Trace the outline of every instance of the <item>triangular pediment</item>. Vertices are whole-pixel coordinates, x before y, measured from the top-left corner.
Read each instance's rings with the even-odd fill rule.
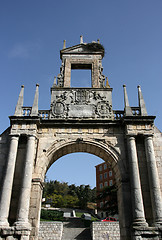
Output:
[[[61,50],[60,52],[60,56],[64,55],[65,54],[93,54],[93,55],[96,54],[101,54],[103,58],[104,54],[104,48],[101,44],[95,43],[83,43],[81,44],[80,44],[67,48]]]

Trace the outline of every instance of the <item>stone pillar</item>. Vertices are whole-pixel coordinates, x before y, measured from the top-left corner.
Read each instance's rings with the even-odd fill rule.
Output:
[[[144,211],[143,201],[141,187],[139,171],[138,164],[137,154],[135,138],[134,136],[128,136],[128,145],[129,163],[130,172],[131,188],[132,205],[133,217],[133,225],[136,226],[148,226],[148,224],[146,222]]]
[[[24,227],[30,229],[30,225],[28,219],[29,209],[30,199],[31,185],[32,177],[33,163],[34,159],[35,143],[35,136],[30,135],[29,137],[28,135],[27,147],[26,154],[26,158],[25,162],[23,178],[22,183],[20,196],[17,215],[17,220],[15,223],[15,225],[21,228],[22,227]]]
[[[35,240],[38,239],[39,226],[40,222],[40,214],[41,210],[42,198],[43,184],[40,178],[35,178],[33,179],[32,180],[31,197],[30,208],[29,217],[32,227],[30,235],[30,238]]]
[[[70,87],[71,85],[71,63],[69,59],[67,59],[65,60],[64,73],[64,87]]]
[[[154,219],[154,223],[155,225],[162,224],[162,202],[160,186],[158,173],[157,169],[155,156],[153,144],[153,138],[150,134],[150,136],[145,136],[145,147],[147,162],[148,171],[150,190],[151,198],[152,208]]]
[[[13,182],[15,167],[17,153],[19,136],[17,135],[11,135],[10,145],[8,157],[6,172],[5,174],[4,181],[2,188],[2,191],[0,203],[0,227],[7,227],[9,226],[8,219],[10,204],[11,197],[12,191]]]

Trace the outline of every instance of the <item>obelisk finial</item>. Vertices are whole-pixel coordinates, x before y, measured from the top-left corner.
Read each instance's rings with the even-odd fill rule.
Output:
[[[129,102],[127,93],[126,89],[126,85],[123,85],[124,93],[124,97],[125,111],[125,115],[128,116],[132,116],[133,115],[130,105],[129,107]]]
[[[53,85],[52,87],[56,87],[57,85],[56,80],[56,76],[54,76],[54,80]]]
[[[108,77],[106,77],[106,88],[110,88],[109,82],[108,81]]]
[[[83,44],[83,36],[81,34],[80,39],[80,44]]]
[[[22,110],[23,105],[24,91],[24,84],[23,86],[22,84],[21,89],[18,100],[15,110],[14,116],[22,116],[23,111]]]
[[[138,88],[138,98],[139,102],[140,112],[142,116],[147,116],[148,115],[147,112],[144,100],[141,89],[141,87],[139,84],[137,88]]]
[[[35,95],[32,108],[31,112],[31,116],[38,116],[38,105],[39,91],[39,84],[36,84],[36,88]]]
[[[63,49],[67,48],[66,47],[66,40],[64,40],[63,43]]]

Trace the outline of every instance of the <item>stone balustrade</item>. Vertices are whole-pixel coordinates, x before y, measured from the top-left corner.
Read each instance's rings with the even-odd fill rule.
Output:
[[[43,120],[45,120],[49,119],[49,115],[50,111],[48,110],[39,110],[39,117]]]
[[[33,107],[22,107],[23,111],[23,116],[30,116],[32,108]]]
[[[114,115],[114,119],[116,120],[121,119],[124,117],[124,111],[116,110],[113,111]]]

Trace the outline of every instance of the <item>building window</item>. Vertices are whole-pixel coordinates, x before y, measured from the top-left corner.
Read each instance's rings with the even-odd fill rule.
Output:
[[[103,187],[103,183],[100,183],[100,189],[104,188]]]
[[[109,182],[109,186],[112,186],[113,185],[113,181],[111,179]]]
[[[109,171],[109,177],[113,176],[112,175],[112,171]]]
[[[102,166],[103,165],[99,166],[99,171],[102,171]]]
[[[104,184],[105,187],[109,185],[108,184],[106,181]]]
[[[100,202],[100,208],[104,207],[103,206],[103,202]]]
[[[104,164],[104,170],[108,169],[107,168],[107,164]]]
[[[104,173],[104,179],[108,178],[107,177],[107,173],[108,172]]]
[[[102,182],[102,174],[100,174],[100,179]]]

